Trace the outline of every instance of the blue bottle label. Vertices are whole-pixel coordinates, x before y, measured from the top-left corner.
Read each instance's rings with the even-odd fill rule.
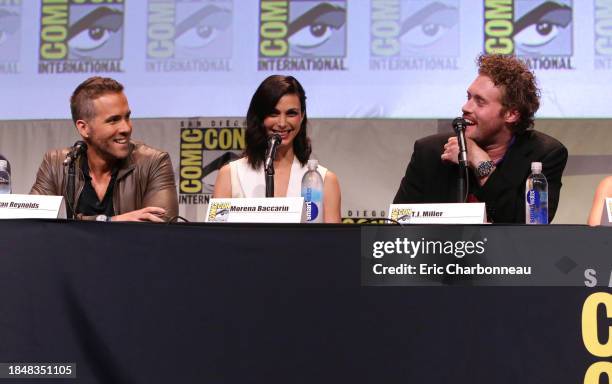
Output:
[[[534,206],[539,206],[540,204],[541,198],[540,200],[540,195],[537,190],[528,190],[527,193],[526,197],[527,203],[531,206],[536,205]]]
[[[307,221],[315,221],[319,214],[319,209],[316,203],[312,201],[306,201],[306,217]]]
[[[544,191],[532,190],[528,190],[526,194],[526,202],[528,206],[528,210],[527,215],[528,215],[528,219],[527,223],[536,224],[548,224],[547,194],[548,193]]]

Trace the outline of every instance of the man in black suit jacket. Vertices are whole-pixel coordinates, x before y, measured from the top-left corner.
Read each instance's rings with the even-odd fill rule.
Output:
[[[478,75],[467,91],[467,100],[462,109],[464,120],[469,124],[465,132],[467,145],[470,186],[468,201],[486,203],[488,221],[496,223],[525,223],[525,181],[531,172],[530,163],[536,161],[543,162],[543,173],[548,179],[549,222],[553,219],[558,205],[561,183],[561,177],[567,161],[567,150],[559,141],[547,135],[533,130],[534,115],[539,107],[539,92],[532,72],[516,57],[497,55],[481,55],[478,59]],[[409,203],[441,203],[457,201],[458,177],[458,158],[459,148],[456,136],[450,133],[430,136],[419,140],[415,143],[413,155],[394,199],[394,204]]]

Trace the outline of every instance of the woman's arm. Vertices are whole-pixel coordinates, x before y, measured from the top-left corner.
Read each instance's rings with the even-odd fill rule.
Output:
[[[591,210],[588,219],[588,225],[594,226],[601,224],[602,213],[606,197],[612,197],[612,176],[608,176],[601,181],[598,186],[595,193]]]
[[[230,165],[226,163],[219,171],[216,180],[213,194],[213,198],[232,198],[231,174]]]
[[[341,218],[340,210],[341,206],[341,196],[339,184],[337,176],[332,172],[328,170],[326,173],[324,181],[324,202],[323,200],[324,212],[323,221],[326,223],[341,223]]]

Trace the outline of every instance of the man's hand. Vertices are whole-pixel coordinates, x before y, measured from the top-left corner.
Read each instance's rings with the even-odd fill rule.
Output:
[[[466,138],[468,162],[468,166],[473,169],[476,169],[481,162],[491,160],[487,152],[478,146],[472,139]],[[458,141],[456,136],[451,136],[444,146],[444,151],[441,157],[442,160],[452,162],[456,164],[458,163],[459,146]]]
[[[487,152],[478,146],[472,139],[466,138],[468,162],[468,166],[476,173],[476,169],[481,162],[490,161],[491,159]],[[447,142],[444,146],[444,152],[441,156],[442,160],[452,162],[456,164],[458,163],[458,159],[459,147],[457,137],[454,136],[449,138]],[[476,177],[480,186],[484,185],[490,176],[490,174],[484,177]]]
[[[144,207],[146,208],[125,213],[121,215],[113,216],[110,221],[137,221],[141,222],[145,221],[152,222],[164,222],[162,217],[166,214],[166,210],[162,208],[158,207]]]

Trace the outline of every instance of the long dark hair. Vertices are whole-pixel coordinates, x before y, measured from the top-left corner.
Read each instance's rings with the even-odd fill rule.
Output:
[[[293,146],[294,154],[302,165],[306,164],[312,151],[310,140],[307,135],[306,95],[302,85],[293,76],[272,75],[265,79],[259,86],[252,97],[247,114],[247,126],[245,134],[246,147],[244,152],[250,165],[255,169],[263,164],[267,147],[267,133],[263,123],[264,119],[269,115],[273,113],[278,102],[284,95],[293,94],[299,98],[303,117],[300,130],[293,142]]]

